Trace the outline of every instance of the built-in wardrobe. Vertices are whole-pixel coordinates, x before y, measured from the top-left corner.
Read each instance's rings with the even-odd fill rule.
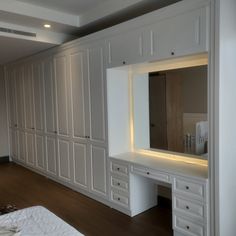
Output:
[[[176,236],[189,235],[214,235],[231,236],[235,234],[235,227],[232,223],[233,215],[229,206],[234,207],[233,200],[236,191],[232,190],[234,186],[228,182],[234,175],[231,166],[226,165],[223,161],[223,155],[228,154],[228,160],[235,164],[232,153],[227,150],[233,147],[232,141],[235,136],[226,132],[230,128],[226,125],[231,122],[231,129],[236,125],[231,121],[235,114],[230,114],[230,106],[223,106],[222,101],[232,105],[233,92],[227,93],[227,88],[232,88],[235,82],[227,79],[227,86],[223,82],[218,68],[227,68],[232,71],[233,65],[224,63],[224,59],[219,57],[219,50],[224,47],[223,41],[227,39],[222,36],[223,32],[235,39],[235,34],[231,34],[233,26],[235,2],[231,0],[222,1],[198,0],[184,0],[102,31],[87,36],[33,56],[5,65],[5,75],[9,123],[10,147],[10,155],[12,160],[32,170],[55,180],[120,211],[131,215],[130,201],[139,197],[132,194],[131,184],[135,184],[132,178],[134,173],[149,177],[165,180],[174,186],[173,196],[178,195],[178,188],[186,188],[180,191],[194,191],[183,195],[193,204],[193,212],[188,212],[188,206],[174,214],[177,220],[174,230]],[[116,107],[112,107],[107,94],[120,90],[110,90],[108,78],[112,74],[109,69],[117,68],[129,77],[129,68],[140,70],[144,64],[149,67],[160,66],[162,61],[169,61],[169,66],[181,63],[181,58],[187,58],[190,63],[196,55],[199,63],[208,64],[208,114],[209,126],[208,161],[204,161],[204,178],[199,178],[187,185],[188,175],[180,178],[178,173],[169,173],[165,176],[153,167],[153,172],[146,171],[147,166],[134,170],[133,162],[129,162],[128,157],[121,160],[117,157],[113,158],[112,153],[133,152],[130,142],[132,130],[128,121],[131,104],[127,104],[129,84],[122,90],[124,96],[116,95],[121,100]],[[225,200],[231,188],[231,196],[227,204],[219,199],[219,191],[222,187],[221,197]],[[140,194],[142,194],[142,186],[150,186],[144,180],[140,186]],[[122,110],[126,109],[127,113],[116,113],[121,107],[123,101]],[[221,21],[227,26],[224,32],[220,26]],[[108,121],[112,116],[116,122],[117,126]],[[219,216],[219,208],[227,221]],[[232,17],[232,23],[228,20],[226,12]],[[220,51],[225,59],[229,55]],[[199,195],[195,199],[191,199],[192,194]],[[220,132],[225,141],[219,138]],[[231,45],[232,51],[235,51],[235,46]],[[142,212],[143,208],[134,212]],[[189,217],[191,224],[187,224]],[[221,180],[228,184],[223,185]],[[186,221],[181,220],[182,215]],[[219,94],[225,95],[224,99]],[[114,195],[114,189],[118,189]],[[219,2],[223,3],[220,8]],[[223,112],[220,117],[219,111]]]

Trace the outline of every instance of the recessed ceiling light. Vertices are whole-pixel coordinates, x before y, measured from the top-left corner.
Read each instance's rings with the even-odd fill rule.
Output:
[[[47,28],[51,28],[51,25],[49,24],[44,24],[44,27]]]

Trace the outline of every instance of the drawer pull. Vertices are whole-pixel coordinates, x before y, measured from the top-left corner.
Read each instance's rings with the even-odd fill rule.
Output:
[[[189,210],[190,209],[189,206],[186,206],[186,209]]]
[[[188,226],[186,226],[186,229],[189,230],[191,228]]]
[[[189,190],[189,186],[186,186],[186,190]]]
[[[151,172],[147,172],[147,175],[151,174],[149,173]]]

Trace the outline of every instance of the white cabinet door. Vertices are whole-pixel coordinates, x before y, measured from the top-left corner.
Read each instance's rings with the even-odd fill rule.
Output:
[[[41,170],[45,170],[45,144],[44,137],[45,136],[36,134],[35,151],[36,168],[40,169]]]
[[[59,169],[58,175],[62,180],[69,181],[71,180],[71,170],[70,166],[71,162],[70,158],[71,156],[71,149],[70,142],[67,140],[58,138],[58,171]]]
[[[8,73],[8,88],[9,106],[9,119],[10,127],[15,128],[17,127],[17,114],[16,107],[17,109],[16,102],[16,85],[15,74],[15,70],[11,68],[9,68]]]
[[[104,58],[104,48],[102,44],[101,45],[97,44],[98,45],[92,46],[88,49],[88,71],[89,83],[90,105],[90,139],[97,142],[105,143],[106,139],[106,131],[105,126],[106,122],[105,109],[105,81]]]
[[[87,144],[86,143],[82,143],[74,142],[73,145],[73,168],[74,174],[73,183],[80,188],[87,189],[88,187],[88,165],[87,146]]]
[[[25,98],[24,96],[25,104],[25,111],[26,125],[26,129],[31,130],[35,129],[34,124],[34,103],[33,98],[34,100],[33,91],[33,81],[32,70],[32,66],[30,63],[29,65],[25,65],[24,70],[24,92]]]
[[[35,127],[36,131],[40,131],[43,132],[44,130],[44,94],[43,77],[42,64],[40,63],[35,63],[33,66],[33,73],[34,91],[34,98],[35,122]]]
[[[58,135],[69,137],[70,135],[71,130],[70,117],[70,86],[69,82],[70,82],[69,76],[68,59],[66,55],[62,54],[63,55],[57,55],[54,59],[55,73],[56,95],[57,120],[58,130]]]
[[[56,130],[55,115],[55,92],[54,87],[55,89],[54,76],[53,63],[51,58],[50,58],[47,60],[43,61],[43,74],[44,86],[45,106],[45,115],[46,129],[46,133],[51,134],[55,134]]]
[[[10,150],[10,155],[13,159],[17,160],[18,158],[18,133],[16,129],[10,129],[10,138],[11,144],[10,142],[11,149],[10,147],[11,152]]]
[[[25,126],[25,116],[24,99],[24,72],[23,67],[18,67],[16,71],[16,94],[17,110],[18,128],[23,129]]]
[[[26,162],[26,149],[25,134],[23,131],[18,131],[18,160],[24,163]]]
[[[73,133],[73,138],[81,138],[83,139],[89,136],[89,122],[87,122],[89,118],[88,113],[89,113],[88,98],[88,76],[87,61],[87,57],[86,50],[82,50],[80,51],[72,51],[70,54],[71,81],[72,101],[72,112],[73,130],[72,135]]]
[[[130,64],[134,64],[143,61],[145,56],[144,35],[143,29],[140,30],[123,32],[118,35],[115,36],[108,40],[107,44],[108,50],[108,61],[109,67],[115,67]]]
[[[155,57],[151,59],[160,59],[158,60],[174,57],[189,55],[208,51],[208,43],[207,31],[208,29],[207,16],[208,8],[202,8],[170,18],[164,20],[150,27],[150,44],[149,55]]]
[[[34,134],[30,133],[26,133],[26,161],[27,164],[34,167],[35,163],[35,141]]]
[[[105,196],[107,195],[107,182],[106,173],[107,165],[106,150],[105,148],[93,145],[91,145],[91,190],[93,193],[104,197]]]
[[[57,176],[57,153],[56,149],[57,145],[56,146],[56,141],[55,137],[50,136],[46,136],[46,169],[47,173],[52,176]]]

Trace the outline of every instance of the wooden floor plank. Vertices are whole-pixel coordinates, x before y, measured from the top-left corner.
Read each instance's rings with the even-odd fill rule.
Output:
[[[0,207],[9,204],[15,204],[19,209],[23,208],[38,205],[44,206],[70,224],[76,228],[82,233],[86,235],[97,236],[95,235],[110,236],[131,236],[135,235],[139,236],[143,235],[148,236],[171,236],[172,234],[171,209],[163,207],[155,207],[135,217],[131,218],[98,202],[57,183],[18,165],[11,163],[6,164],[0,164]]]

